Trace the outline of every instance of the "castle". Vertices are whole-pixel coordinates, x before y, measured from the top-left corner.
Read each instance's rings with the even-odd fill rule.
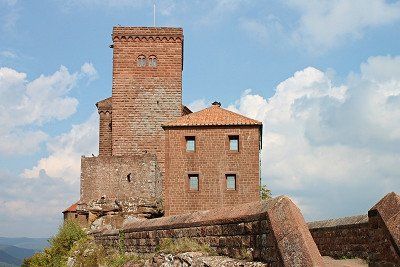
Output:
[[[112,96],[96,103],[100,118],[99,129],[99,157],[81,157],[81,181],[80,200],[63,212],[65,219],[75,219],[83,224],[90,224],[98,218],[106,216],[111,224],[118,225],[128,217],[151,218],[185,213],[256,201],[260,199],[260,161],[259,157],[262,139],[262,123],[222,108],[220,102],[215,102],[208,108],[194,113],[182,103],[183,44],[184,38],[182,28],[129,27],[114,27],[112,35],[113,63]]]

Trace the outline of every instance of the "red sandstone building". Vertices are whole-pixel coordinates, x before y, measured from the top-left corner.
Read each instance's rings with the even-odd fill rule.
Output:
[[[261,147],[262,123],[221,108],[220,103],[216,102],[206,109],[193,113],[182,104],[183,36],[183,30],[177,28],[114,27],[112,36],[113,66],[112,96],[96,104],[100,116],[99,135],[99,157],[82,157],[81,168],[81,196],[76,208],[71,207],[64,212],[65,219],[72,217],[68,214],[73,212],[75,217],[84,216],[90,221],[105,215],[123,218],[128,215],[150,218],[163,215],[170,215],[255,201],[260,199],[259,151]]]

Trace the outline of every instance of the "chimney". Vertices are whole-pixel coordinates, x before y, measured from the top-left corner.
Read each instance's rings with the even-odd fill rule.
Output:
[[[214,101],[212,104],[214,106],[222,107],[221,106],[221,102]]]

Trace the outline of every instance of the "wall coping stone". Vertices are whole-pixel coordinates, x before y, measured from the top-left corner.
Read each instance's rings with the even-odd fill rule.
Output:
[[[324,228],[331,228],[335,227],[348,226],[360,224],[367,224],[368,222],[368,215],[364,214],[366,215],[358,215],[346,217],[318,221],[310,222],[307,223],[309,229]]]

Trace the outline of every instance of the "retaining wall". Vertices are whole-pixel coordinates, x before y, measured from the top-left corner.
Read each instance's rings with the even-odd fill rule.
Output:
[[[127,251],[146,252],[154,252],[160,241],[166,238],[178,239],[183,238],[189,238],[194,239],[201,243],[207,243],[220,254],[232,257],[239,257],[246,253],[250,253],[251,260],[266,262],[274,266],[324,266],[322,258],[313,240],[300,211],[291,200],[286,197],[278,197],[271,200],[251,203],[222,208],[148,220],[139,221],[129,224],[119,231],[101,231],[93,233],[95,240],[108,248],[113,247],[117,249],[122,241]]]

